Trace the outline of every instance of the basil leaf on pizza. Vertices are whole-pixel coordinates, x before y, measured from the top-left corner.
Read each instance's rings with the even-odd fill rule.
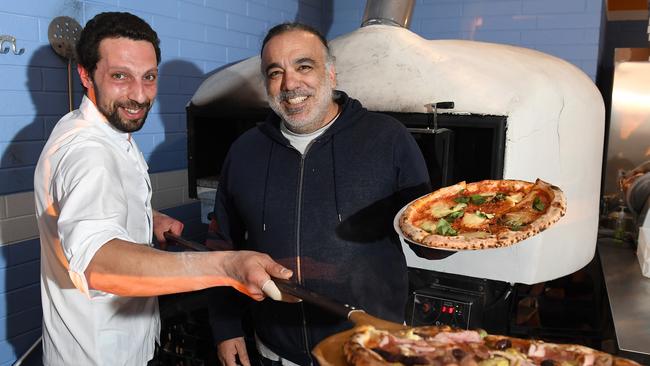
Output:
[[[463,196],[459,196],[454,198],[454,202],[467,204],[469,202],[470,198],[470,197]]]
[[[447,236],[452,236],[457,234],[456,230],[454,230],[450,224],[443,218],[442,218],[437,221],[435,232],[440,235]]]
[[[456,219],[462,217],[464,214],[464,210],[460,210],[453,212],[445,217],[448,221],[452,221],[452,222]]]
[[[476,205],[480,205],[484,203],[485,203],[486,199],[487,198],[479,194],[476,194],[471,196],[470,197],[471,204],[472,203]]]
[[[408,240],[427,247],[455,250],[470,250],[502,247],[511,245],[541,232],[560,219],[566,213],[566,199],[563,192],[557,187],[538,179],[534,183],[517,180],[487,180],[471,183],[462,182],[430,193],[410,203],[404,210],[399,220],[399,226],[402,233]]]
[[[532,207],[536,210],[539,211],[544,211],[545,205],[541,200],[539,197],[535,197]]]

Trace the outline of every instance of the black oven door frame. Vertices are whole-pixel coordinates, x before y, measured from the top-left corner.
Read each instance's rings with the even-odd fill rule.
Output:
[[[462,181],[472,182],[487,179],[503,179],[505,148],[507,125],[507,116],[468,114],[437,114],[437,129],[433,129],[430,113],[409,113],[381,112],[397,119],[407,126],[412,132],[425,156],[432,181],[432,188],[435,189]],[[427,134],[427,130],[433,131]]]
[[[507,120],[505,116],[466,114],[438,114],[436,132],[421,132],[432,129],[432,113],[413,113],[379,112],[390,115],[403,123],[409,129],[415,131],[414,135],[424,153],[428,149],[436,153],[424,154],[432,179],[432,185],[434,189],[464,180],[469,182],[487,179],[502,179],[503,175]],[[232,142],[241,134],[263,120],[271,110],[267,108],[218,108],[214,106],[200,108],[191,104],[186,107],[187,119],[188,189],[190,198],[197,198],[197,186],[215,188],[224,158]]]

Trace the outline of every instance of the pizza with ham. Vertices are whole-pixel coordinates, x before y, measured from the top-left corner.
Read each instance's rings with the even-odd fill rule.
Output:
[[[350,365],[361,366],[402,365],[473,366],[641,366],[636,362],[618,357],[580,345],[547,343],[539,340],[530,340],[489,334],[480,330],[465,330],[444,326],[426,326],[391,332],[376,329],[368,325],[359,326],[344,346],[345,358]]]
[[[473,250],[509,246],[541,232],[560,219],[566,213],[566,198],[559,188],[537,178],[535,183],[518,180],[487,180],[471,183],[463,182],[434,191],[408,204],[399,219],[399,228],[406,239],[421,245],[434,248],[452,250]]]

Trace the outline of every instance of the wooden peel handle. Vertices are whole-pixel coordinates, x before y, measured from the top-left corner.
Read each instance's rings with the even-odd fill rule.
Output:
[[[348,319],[357,325],[369,325],[373,326],[378,329],[387,330],[396,330],[408,328],[403,324],[402,324],[382,319],[371,315],[362,311],[351,311]]]

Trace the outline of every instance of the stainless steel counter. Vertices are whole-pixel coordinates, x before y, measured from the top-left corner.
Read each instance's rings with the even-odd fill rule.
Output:
[[[610,239],[601,239],[598,243],[598,248],[601,264],[619,349],[623,352],[622,356],[632,358],[645,364],[650,364],[650,279],[643,276],[634,250],[628,246],[620,244]]]

